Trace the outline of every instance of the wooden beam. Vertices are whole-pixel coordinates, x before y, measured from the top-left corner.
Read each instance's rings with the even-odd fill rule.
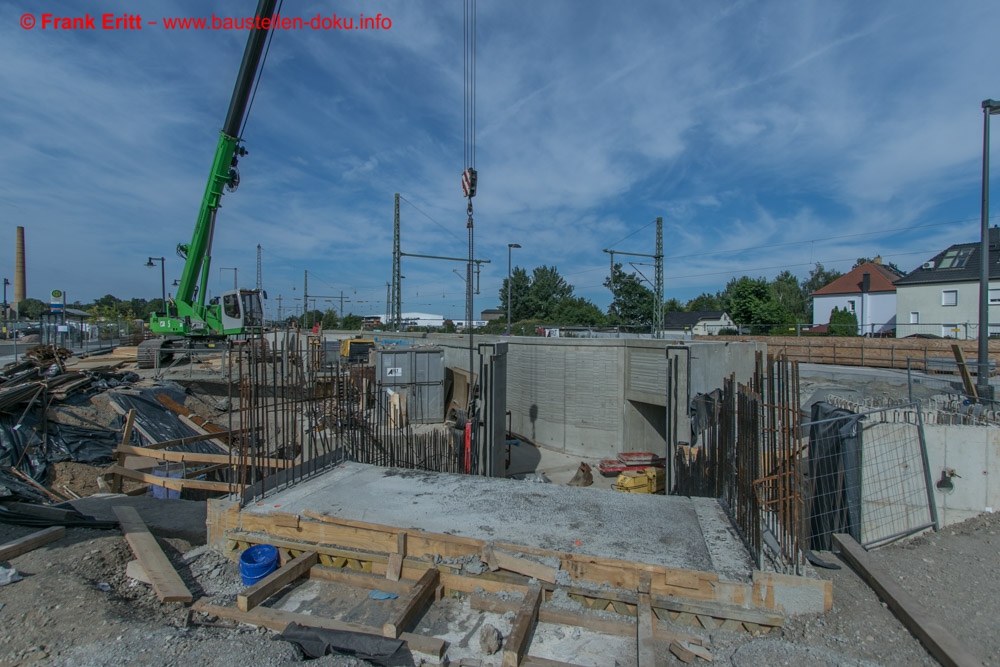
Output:
[[[365,573],[352,571],[341,568],[336,568],[319,565],[314,565],[309,571],[310,578],[339,583],[369,590],[381,590],[399,595],[406,595],[417,581],[413,580],[388,581],[384,578]]]
[[[580,667],[572,663],[568,663],[534,656],[525,656],[520,663],[522,667]]]
[[[192,610],[221,618],[266,627],[277,632],[282,632],[291,622],[310,627],[346,631],[381,636],[379,629],[355,623],[349,623],[308,614],[283,611],[259,606],[247,612],[243,612],[235,608],[212,605],[200,600],[192,606]],[[446,642],[438,638],[404,632],[399,637],[413,650],[433,656],[439,659],[443,657],[447,646]]]
[[[496,563],[497,568],[520,574],[552,584],[556,583],[556,573],[557,569],[543,564],[526,557],[519,557],[509,552],[493,548],[488,545],[483,547],[483,551],[487,556],[487,562],[493,570],[492,563]]]
[[[841,556],[868,584],[885,602],[903,623],[945,667],[981,667],[983,661],[972,654],[965,645],[940,624],[935,616],[896,583],[891,575],[869,557],[867,553],[851,536],[837,533],[832,537],[840,552]]]
[[[653,613],[649,592],[650,588],[650,578],[647,572],[640,579],[637,606],[637,631],[636,635],[637,657],[637,667],[656,667],[656,660],[654,635],[656,624],[656,618]]]
[[[145,570],[157,595],[161,602],[190,602],[193,597],[149,530],[134,508],[127,506],[113,506],[112,508],[119,521],[120,527],[133,552]]]
[[[242,611],[248,611],[270,597],[290,583],[309,571],[318,561],[318,554],[314,551],[310,551],[292,560],[263,579],[245,590],[237,596],[237,606]]]
[[[689,664],[695,661],[697,657],[694,652],[682,643],[677,641],[672,641],[669,646],[670,652],[683,662]]]
[[[403,629],[411,623],[433,594],[438,584],[439,572],[435,567],[427,570],[416,584],[411,588],[409,592],[398,601],[397,608],[387,622],[383,625],[382,632],[384,637],[398,638],[402,633]]]
[[[400,579],[401,571],[406,552],[406,531],[400,531],[397,536],[397,548],[395,554],[390,554],[386,574],[386,579],[393,581],[397,581]]]
[[[0,545],[0,561],[5,561],[44,545],[59,539],[65,536],[65,526],[55,526],[39,531],[35,532],[16,540]]]
[[[537,584],[533,584],[529,589],[522,603],[513,623],[512,629],[504,645],[502,667],[519,667],[523,657],[527,652],[530,639],[538,619],[538,615],[541,597],[541,587]]]
[[[116,450],[121,453],[172,462],[232,465],[238,464],[238,457],[227,454],[213,454],[189,452],[168,451],[146,447],[121,446]],[[253,460],[256,465],[280,469],[293,467],[294,462],[290,460],[270,458],[262,459],[254,458]]]
[[[964,386],[967,395],[978,402],[978,394],[976,386],[973,382],[964,355],[962,348],[957,344],[953,344],[951,348],[955,358]]]
[[[111,469],[115,474],[144,482],[151,485],[163,487],[173,490],[196,489],[229,493],[233,485],[227,482],[218,482],[180,478],[160,477],[131,470],[115,465]]]
[[[130,443],[136,415],[136,409],[130,409],[127,414],[122,437],[121,446],[125,446]],[[122,475],[115,474],[112,481],[112,491],[119,494],[122,490]],[[125,455],[115,452],[114,457],[116,464],[121,467],[124,467]],[[117,405],[113,400],[110,402],[113,407]]]
[[[605,614],[600,615],[584,610],[575,611],[549,607],[543,604],[539,608],[538,622],[579,627],[595,632],[621,637],[636,637],[636,621],[630,617]],[[470,598],[470,607],[475,610],[504,614],[508,612],[516,612],[519,607],[519,603],[484,597],[478,593],[471,593]],[[656,641],[668,642],[674,640],[700,644],[702,640],[695,635],[666,629],[658,625],[654,628]]]

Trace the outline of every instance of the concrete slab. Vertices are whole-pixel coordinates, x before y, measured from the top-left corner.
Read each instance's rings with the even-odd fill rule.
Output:
[[[559,485],[375,467],[354,463],[348,463],[242,509],[244,513],[300,513],[305,510],[332,515],[340,518],[585,555],[710,572],[715,570],[695,507],[689,498],[621,493],[602,489],[565,487]]]

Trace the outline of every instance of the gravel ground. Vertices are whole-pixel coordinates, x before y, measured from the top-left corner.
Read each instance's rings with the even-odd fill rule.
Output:
[[[245,626],[224,628],[187,624],[184,605],[160,605],[150,588],[125,576],[125,566],[132,556],[125,540],[116,532],[69,529],[66,538],[14,559],[10,562],[25,578],[0,589],[0,665],[239,665],[281,666],[301,662],[299,650],[268,631]],[[825,614],[791,619],[785,627],[757,637],[726,631],[687,631],[703,636],[717,663],[738,666],[787,665],[919,667],[938,664],[857,575],[845,566],[842,570],[821,570],[818,574],[834,583],[834,610]],[[871,552],[871,557],[889,571],[918,601],[938,611],[938,617],[985,665],[1000,666],[1000,635],[995,630],[1000,611],[1000,514],[991,514]],[[235,565],[216,552],[168,538],[161,543],[196,596],[210,595],[216,603],[231,604],[241,586]],[[573,629],[541,626],[535,635],[532,653],[572,661],[574,653],[579,664],[598,664],[588,659],[600,637],[574,635]],[[0,543],[33,532],[27,528],[0,525]],[[355,666],[365,664],[347,657],[329,657],[314,665]],[[481,623],[475,617],[456,623],[456,634],[462,634]],[[635,660],[624,650],[616,660],[619,667],[631,667]],[[489,617],[506,635],[510,623]],[[683,664],[663,651],[664,664]],[[823,559],[838,562],[834,554],[822,553]]]

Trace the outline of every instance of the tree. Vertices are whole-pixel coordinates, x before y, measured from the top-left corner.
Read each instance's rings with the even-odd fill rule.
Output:
[[[362,317],[351,313],[344,317],[341,326],[345,330],[361,330],[363,323]]]
[[[510,281],[511,303],[511,316],[512,322],[530,318],[531,314],[528,310],[529,306],[527,299],[531,284],[531,280],[526,270],[520,267],[515,267],[512,272]],[[507,312],[507,279],[505,278],[499,293],[502,311]]]
[[[604,313],[590,301],[582,297],[570,297],[561,298],[553,310],[550,319],[552,323],[573,326],[598,326],[604,324],[606,320]]]
[[[529,316],[538,319],[548,319],[561,299],[571,297],[573,293],[573,289],[559,273],[556,267],[541,266],[534,269],[528,294],[526,299]]]
[[[93,305],[96,306],[100,306],[112,308],[116,306],[121,303],[121,300],[114,296],[109,294],[108,294],[96,300]]]
[[[687,302],[684,309],[689,312],[712,311],[720,311],[724,310],[721,305],[718,295],[713,295],[706,292]]]
[[[813,304],[812,293],[824,287],[843,275],[840,271],[834,270],[826,270],[821,263],[816,263],[814,268],[810,270],[809,277],[802,281],[801,287],[805,304],[807,319],[812,319]]]
[[[729,314],[738,325],[750,325],[751,333],[760,334],[768,333],[790,322],[791,318],[786,309],[775,300],[769,284],[764,277],[754,279],[744,276],[726,286],[731,295]]]
[[[789,271],[785,270],[776,276],[772,281],[770,286],[773,298],[779,304],[798,322],[804,322],[810,319],[806,310],[806,301],[797,277]]]
[[[339,325],[339,319],[336,310],[331,308],[324,313],[321,322],[321,327],[324,329],[337,329]]]
[[[613,324],[631,326],[651,326],[655,302],[655,295],[651,290],[643,285],[635,273],[625,274],[620,263],[615,263],[611,275],[605,280],[604,284],[612,293],[613,299],[608,311],[609,319]]]
[[[866,263],[874,263],[881,264],[899,276],[903,276],[907,273],[901,269],[893,262],[889,262],[888,264],[884,264],[881,259],[881,256],[876,256],[876,258],[862,257],[858,258],[852,268],[853,269],[858,267]]]
[[[842,310],[836,307],[831,311],[828,331],[828,335],[833,336],[858,336],[858,323],[856,315],[846,307]]]
[[[318,310],[309,310],[303,314],[300,320],[300,327],[306,329],[311,329],[316,324],[322,321],[324,314]]]
[[[685,310],[684,305],[680,303],[680,301],[675,298],[671,298],[664,302],[664,306],[663,308],[664,312],[681,312]]]
[[[456,326],[450,318],[444,321],[442,326],[444,333],[456,333]]]
[[[17,313],[20,318],[32,320],[39,319],[41,315],[49,310],[49,306],[40,300],[32,298],[27,298],[17,303]]]

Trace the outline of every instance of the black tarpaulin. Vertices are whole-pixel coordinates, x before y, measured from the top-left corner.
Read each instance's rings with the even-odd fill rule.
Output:
[[[813,486],[809,501],[810,533],[810,548],[818,550],[831,550],[833,533],[849,533],[856,541],[861,542],[861,473],[862,431],[859,415],[824,402],[817,402],[812,406],[809,436],[809,475]]]
[[[318,658],[330,654],[340,654],[349,655],[383,667],[410,667],[415,663],[405,641],[370,634],[317,628],[290,623],[281,634],[282,639],[298,645],[308,658]]]
[[[165,394],[178,403],[183,403],[185,396],[183,390],[176,386],[163,386],[143,389],[137,393],[113,393],[110,398],[126,412],[131,409],[136,409],[136,423],[154,439],[154,443],[144,443],[144,438],[134,429],[131,441],[138,446],[197,436],[198,432],[181,422],[177,415],[159,402],[155,397],[160,394]],[[227,452],[220,447],[208,441],[201,441],[170,448],[174,451],[218,454]],[[119,417],[117,425],[121,428],[124,424],[124,417]]]

